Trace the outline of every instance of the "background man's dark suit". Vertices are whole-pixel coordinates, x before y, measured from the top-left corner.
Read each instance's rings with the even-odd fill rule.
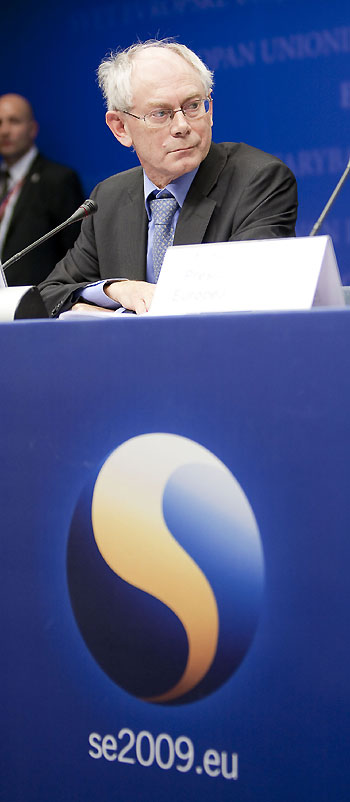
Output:
[[[200,166],[183,205],[175,232],[174,245],[294,236],[297,210],[297,192],[295,178],[288,168],[277,158],[242,143],[212,143],[208,154]],[[82,230],[73,250],[62,260],[40,288],[49,311],[53,316],[69,306],[69,301],[76,290],[102,278],[123,278],[146,280],[147,220],[144,201],[142,168],[138,167],[107,179],[96,187],[92,195],[98,205],[98,213],[82,223]]]
[[[2,252],[2,263],[69,217],[84,200],[83,192],[78,176],[72,169],[48,160],[38,153],[25,179],[13,211]],[[73,245],[79,233],[79,224],[74,224],[8,268],[6,275],[9,286],[38,284],[49,274],[55,265]]]

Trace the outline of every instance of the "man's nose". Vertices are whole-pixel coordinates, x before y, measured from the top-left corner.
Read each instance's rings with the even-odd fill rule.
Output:
[[[174,115],[171,121],[171,132],[173,135],[177,132],[182,134],[187,132],[190,128],[190,125],[181,108],[174,111]]]

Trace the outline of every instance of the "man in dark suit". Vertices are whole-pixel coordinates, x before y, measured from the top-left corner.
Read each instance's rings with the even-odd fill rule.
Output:
[[[99,78],[108,106],[106,122],[121,145],[135,148],[141,166],[112,177],[97,186],[92,196],[98,204],[97,214],[83,223],[81,233],[73,249],[58,265],[40,289],[51,314],[56,315],[72,306],[78,311],[83,308],[79,300],[114,309],[119,305],[139,313],[147,311],[153,297],[162,239],[170,245],[294,236],[297,207],[296,182],[291,172],[280,160],[247,145],[234,143],[211,143],[212,113],[212,74],[193,52],[174,42],[160,41],[134,45],[125,52],[112,55],[100,65]],[[165,234],[160,237],[154,201],[170,203],[174,205],[172,219]]]
[[[34,144],[39,129],[30,105],[26,99],[17,94],[8,94],[0,97],[0,153],[3,158],[0,175],[0,245],[1,261],[5,261],[69,217],[84,200],[81,185],[77,174],[69,168],[44,158]],[[74,224],[10,267],[6,275],[9,286],[38,284],[45,278],[59,260],[73,244],[79,232],[78,224]]]

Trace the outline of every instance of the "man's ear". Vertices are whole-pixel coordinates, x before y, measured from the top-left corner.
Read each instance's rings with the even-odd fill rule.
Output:
[[[129,133],[127,129],[122,118],[122,113],[117,111],[108,111],[106,114],[106,123],[118,141],[123,145],[127,147],[131,147],[133,143],[132,138]]]
[[[211,126],[213,126],[213,99],[210,95],[210,102],[211,106],[210,110],[211,120]]]

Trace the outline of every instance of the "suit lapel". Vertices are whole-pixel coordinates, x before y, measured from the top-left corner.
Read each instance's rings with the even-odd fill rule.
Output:
[[[118,224],[120,240],[123,251],[123,259],[129,275],[136,280],[145,280],[146,276],[147,243],[148,231],[148,223],[144,200],[143,183],[143,174],[141,168],[139,172],[129,184],[124,197],[124,202],[118,210]]]
[[[191,186],[179,216],[174,239],[174,245],[191,244],[198,244],[202,242],[209,223],[217,203],[216,199],[210,197],[210,193],[217,183],[219,177],[226,164],[227,158],[226,153],[221,151],[216,144],[212,142],[208,155],[200,166]]]

